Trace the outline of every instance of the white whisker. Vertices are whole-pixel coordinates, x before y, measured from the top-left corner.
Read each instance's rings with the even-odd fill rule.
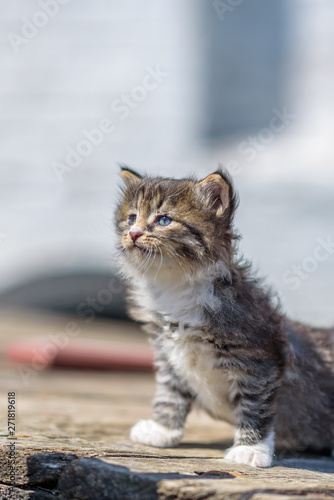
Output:
[[[154,278],[156,280],[159,273],[161,269],[163,261],[163,255],[162,251],[160,247],[157,247],[160,253],[161,258],[160,259],[160,264]]]

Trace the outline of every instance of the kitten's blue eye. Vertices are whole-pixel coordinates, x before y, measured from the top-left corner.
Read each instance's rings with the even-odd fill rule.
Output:
[[[172,219],[166,216],[161,216],[163,217],[159,217],[157,221],[157,225],[158,224],[162,226],[166,226],[169,225],[172,221]]]
[[[135,223],[136,219],[136,215],[130,215],[128,218],[128,223],[129,225],[133,225]]]

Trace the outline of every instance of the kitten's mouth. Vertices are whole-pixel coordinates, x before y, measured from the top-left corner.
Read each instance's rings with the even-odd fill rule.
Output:
[[[135,251],[138,251],[142,253],[146,253],[150,250],[148,248],[139,246],[135,243],[134,243],[132,247]]]

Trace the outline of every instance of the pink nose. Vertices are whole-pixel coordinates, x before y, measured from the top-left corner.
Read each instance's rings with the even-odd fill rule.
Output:
[[[129,234],[133,241],[134,242],[141,236],[143,235],[143,231],[139,228],[132,228],[129,232]]]

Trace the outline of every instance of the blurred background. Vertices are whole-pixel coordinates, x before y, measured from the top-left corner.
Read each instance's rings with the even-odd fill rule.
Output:
[[[1,26],[0,60],[1,68],[0,91],[0,308],[23,319],[26,314],[66,314],[91,320],[97,317],[124,319],[124,286],[115,278],[113,213],[118,194],[119,163],[126,164],[142,173],[182,177],[192,173],[202,178],[223,163],[231,173],[242,198],[235,223],[243,237],[240,248],[278,293],[287,312],[293,318],[321,325],[333,325],[334,213],[334,4],[329,0],[182,0],[126,0],[119,2],[112,0],[19,0],[8,2],[0,2]]]

